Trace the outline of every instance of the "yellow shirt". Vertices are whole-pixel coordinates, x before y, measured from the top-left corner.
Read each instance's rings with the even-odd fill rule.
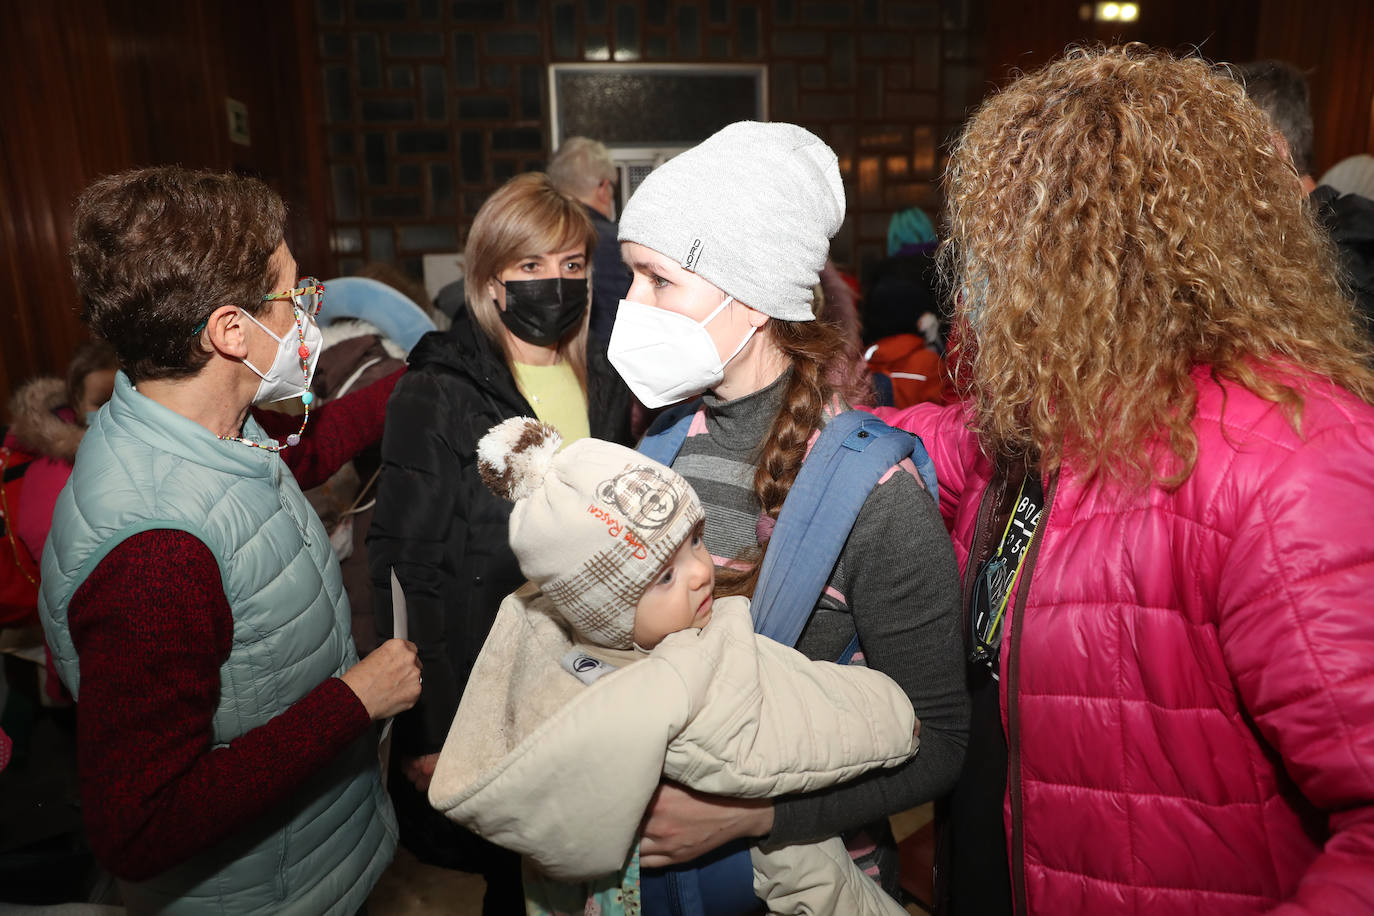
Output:
[[[519,388],[534,409],[538,419],[557,429],[565,447],[572,442],[590,436],[589,420],[586,398],[569,363],[562,361],[548,367],[512,362],[513,374]]]

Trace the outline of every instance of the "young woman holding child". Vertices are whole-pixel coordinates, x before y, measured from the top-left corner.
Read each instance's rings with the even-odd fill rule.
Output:
[[[671,465],[696,489],[706,510],[705,543],[719,568],[717,594],[751,594],[772,527],[817,433],[846,403],[855,356],[833,325],[812,318],[812,290],[846,208],[835,154],[815,136],[795,125],[740,122],[668,162],[645,179],[623,212],[619,234],[634,283],[619,309],[610,347],[611,361],[643,403],[656,408],[702,394],[689,434]],[[762,800],[725,799],[662,783],[649,808],[642,831],[642,864],[649,868],[685,863],[738,838],[755,838],[769,848],[868,831],[862,864],[877,865],[885,889],[896,893],[895,849],[885,818],[945,793],[953,783],[962,761],[968,716],[962,669],[954,557],[936,506],[908,461],[895,468],[869,495],[796,647],[811,659],[836,660],[857,635],[867,665],[890,676],[906,692],[921,723],[921,751],[907,763],[829,789]]]
[[[917,750],[917,722],[907,695],[889,676],[862,666],[810,660],[794,649],[755,632],[750,600],[740,595],[714,599],[715,566],[704,542],[703,506],[684,478],[638,451],[588,437],[561,449],[556,431],[532,418],[512,418],[495,427],[478,445],[479,468],[493,491],[514,502],[509,543],[530,583],[503,602],[448,736],[430,791],[431,802],[446,815],[525,857],[525,894],[529,916],[568,916],[586,913],[620,916],[647,911],[636,847],[640,819],[661,778],[724,795],[753,798],[827,787],[877,767],[900,765]],[[751,849],[740,869],[746,904],[760,899],[778,916],[904,916],[905,910],[854,864],[838,836],[821,843],[798,843],[774,850]]]

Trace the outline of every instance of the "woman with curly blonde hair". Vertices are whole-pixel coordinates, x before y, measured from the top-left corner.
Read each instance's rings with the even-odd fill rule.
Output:
[[[974,713],[968,760],[948,807],[944,901],[958,913],[1256,913],[1286,901],[1290,913],[1356,912],[1374,898],[1374,648],[1374,549],[1360,508],[1374,502],[1374,374],[1328,242],[1313,220],[1294,169],[1270,144],[1270,127],[1227,71],[1135,47],[1072,52],[986,101],[955,148],[947,177],[950,237],[944,256],[968,346],[959,362],[964,403],[883,412],[887,421],[922,435],[941,477],[940,503],[960,564]]]

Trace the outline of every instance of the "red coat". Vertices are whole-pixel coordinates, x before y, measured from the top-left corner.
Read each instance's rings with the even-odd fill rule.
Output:
[[[21,503],[11,507],[15,534],[36,561],[40,557],[50,528],[55,503],[71,472],[73,463],[84,429],[76,423],[76,417],[66,405],[67,393],[65,384],[58,378],[42,377],[27,382],[16,391],[10,404],[13,423],[4,440],[4,445],[36,456],[25,472]]]
[[[1301,438],[1274,404],[1196,371],[1199,458],[1192,476],[1172,494],[1156,487],[1134,497],[1111,497],[1065,468],[1048,492],[1027,596],[1014,596],[1001,655],[1002,713],[1011,753],[1005,816],[1017,912],[1033,914],[1246,914],[1259,912],[1345,914],[1374,912],[1374,486],[1374,408],[1321,380],[1306,376]],[[940,507],[953,536],[961,571],[967,562],[980,501],[993,472],[954,406],[925,405],[878,412],[889,422],[922,435],[940,476]]]
[[[875,342],[865,354],[867,369],[888,375],[893,389],[893,403],[898,409],[925,402],[944,402],[943,391],[947,379],[942,358],[921,336],[914,334],[899,334],[885,337]]]

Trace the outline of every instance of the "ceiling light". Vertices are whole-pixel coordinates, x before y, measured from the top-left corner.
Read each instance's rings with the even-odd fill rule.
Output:
[[[1100,22],[1136,22],[1139,16],[1139,4],[1132,2],[1097,2],[1091,8],[1091,18]],[[1083,18],[1088,18],[1086,14],[1089,7],[1085,4],[1083,8],[1085,14]]]

